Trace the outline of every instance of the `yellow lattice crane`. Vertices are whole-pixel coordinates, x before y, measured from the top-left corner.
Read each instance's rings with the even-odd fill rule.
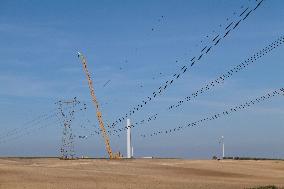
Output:
[[[90,76],[90,74],[87,68],[87,63],[86,59],[82,53],[78,52],[78,56],[81,60],[83,67],[85,73],[87,78],[91,96],[96,109],[96,113],[99,124],[100,129],[105,142],[106,148],[107,151],[110,159],[117,159],[121,157],[120,154],[121,153],[113,153],[110,144],[110,140],[106,130],[104,126],[104,124],[101,111],[100,112],[99,104],[96,98],[92,80]]]

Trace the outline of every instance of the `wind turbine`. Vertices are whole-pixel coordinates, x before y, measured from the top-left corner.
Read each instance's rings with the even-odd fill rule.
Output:
[[[223,143],[222,144],[222,157],[224,160],[225,154],[225,149],[224,140],[224,136],[220,136],[222,137],[219,139],[219,144]]]

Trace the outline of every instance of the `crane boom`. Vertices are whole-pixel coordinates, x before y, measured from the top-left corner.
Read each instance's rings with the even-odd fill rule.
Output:
[[[96,98],[94,89],[92,80],[90,76],[90,74],[87,68],[87,63],[86,58],[82,54],[78,52],[78,57],[80,58],[83,65],[83,68],[87,78],[91,96],[96,109],[96,113],[99,124],[100,129],[105,142],[106,148],[107,151],[110,159],[114,159],[119,157],[119,155],[113,155],[113,153],[110,145],[110,141],[108,135],[104,126],[104,124],[101,111],[100,112],[99,104]]]

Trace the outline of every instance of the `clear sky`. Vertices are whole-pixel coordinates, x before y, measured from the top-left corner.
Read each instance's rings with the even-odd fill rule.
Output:
[[[4,139],[8,131],[18,128],[22,128],[19,133],[0,145],[0,156],[16,155],[29,156],[33,155],[50,156],[59,155],[63,127],[57,123],[56,117],[49,119],[40,119],[38,123],[27,122],[45,114],[51,114],[57,108],[54,103],[59,100],[76,97],[87,104],[87,112],[75,114],[76,120],[72,126],[76,136],[87,135],[87,139],[76,138],[75,145],[77,155],[98,156],[107,156],[101,135],[90,136],[97,122],[94,108],[91,102],[87,82],[76,52],[81,51],[86,55],[90,72],[94,82],[97,96],[102,108],[104,120],[110,124],[148,96],[184,65],[189,64],[191,58],[199,54],[200,50],[209,43],[211,39],[242,12],[247,6],[254,7],[257,3],[253,0],[230,1],[221,0],[195,1],[181,0],[129,1],[125,0],[107,1],[75,1],[71,0],[53,1],[22,0],[18,1],[1,0],[0,15],[0,139]],[[147,134],[201,119],[257,97],[284,86],[283,46],[281,46],[259,59],[252,65],[189,102],[168,112],[167,107],[189,95],[251,56],[284,34],[284,2],[280,0],[266,0],[254,11],[234,30],[207,54],[203,56],[199,63],[193,66],[162,94],[158,96],[150,103],[131,117],[132,122],[139,121],[154,113],[160,113],[157,119],[133,129],[134,155],[139,156],[151,156],[197,158],[210,158],[214,155],[220,155],[222,149],[217,139],[225,135],[226,156],[251,156],[284,158],[284,96],[279,96],[228,116],[205,123],[200,127],[193,127],[168,135],[141,138],[140,134]],[[119,137],[115,136],[111,137],[111,143],[114,150],[126,153],[126,137],[124,131]],[[33,125],[39,129],[25,130]],[[116,126],[122,127],[124,123]]]

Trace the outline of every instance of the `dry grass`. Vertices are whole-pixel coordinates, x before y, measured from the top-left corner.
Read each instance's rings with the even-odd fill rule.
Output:
[[[251,188],[246,188],[249,189],[284,189],[281,187],[282,188],[278,187],[277,187],[273,185],[268,185],[270,186],[262,186]]]
[[[149,188],[153,189],[198,188],[231,188],[247,188],[259,186],[273,185],[280,187],[284,187],[284,161],[251,161],[241,160],[243,161],[231,160],[218,161],[210,160],[188,160],[166,159],[143,159],[108,161],[110,160],[77,160],[67,161],[49,158],[43,159],[29,159],[7,158],[5,159],[0,159],[0,189],[20,189],[24,188],[31,189],[80,189],[109,188],[122,189],[133,188],[144,189]]]

